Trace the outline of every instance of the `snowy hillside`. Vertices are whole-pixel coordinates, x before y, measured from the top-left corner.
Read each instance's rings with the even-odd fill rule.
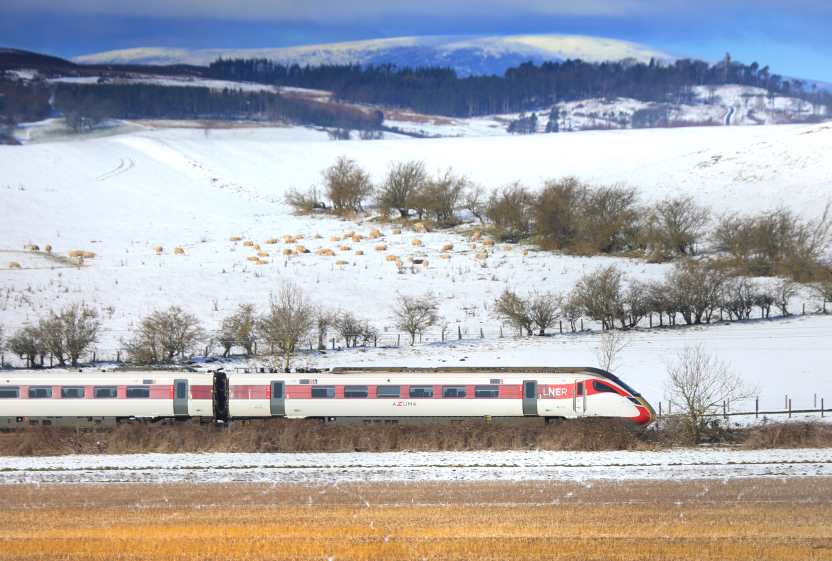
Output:
[[[461,74],[501,74],[508,68],[527,61],[539,63],[549,60],[574,59],[579,58],[589,62],[630,59],[646,62],[651,59],[672,60],[670,55],[643,45],[619,40],[597,37],[561,35],[519,35],[515,36],[433,36],[405,37],[279,48],[253,49],[215,49],[191,50],[148,47],[104,52],[77,57],[76,62],[92,64],[182,64],[207,65],[219,58],[265,58],[287,64],[311,65],[332,64],[377,64],[392,63],[402,66],[451,66]]]
[[[621,183],[637,187],[644,202],[684,193],[718,211],[756,212],[784,205],[812,218],[832,196],[832,125],[725,127],[589,132],[527,136],[331,142],[323,132],[293,128],[229,128],[225,129],[151,128],[101,138],[0,147],[0,199],[0,322],[8,332],[43,316],[50,308],[82,300],[101,309],[105,326],[98,353],[112,356],[137,320],[151,310],[179,304],[200,316],[211,330],[240,302],[264,303],[283,279],[299,283],[320,305],[350,310],[374,323],[384,335],[391,327],[389,306],[397,294],[436,293],[452,333],[462,332],[467,339],[455,347],[428,344],[410,349],[334,353],[309,360],[326,365],[374,362],[435,365],[465,358],[468,364],[593,364],[597,336],[497,340],[498,323],[487,308],[507,285],[523,293],[533,289],[568,291],[580,276],[614,262],[635,279],[659,279],[668,267],[629,259],[572,257],[515,246],[471,247],[461,232],[418,233],[382,225],[382,240],[332,240],[352,231],[366,235],[375,224],[291,215],[282,198],[289,188],[303,189],[320,182],[320,172],[342,154],[353,158],[380,182],[390,161],[424,159],[431,171],[452,167],[490,190],[518,180],[536,188],[546,178],[574,175],[593,183]],[[804,392],[832,392],[828,371],[832,322],[826,316],[689,330],[637,333],[620,372],[655,401],[661,398],[664,364],[671,353],[690,341],[704,344],[750,378],[767,380],[764,397],[777,406],[791,374],[805,377]],[[283,257],[284,243],[265,243],[286,234],[296,236],[313,253]],[[398,270],[386,256],[427,258],[429,265]],[[230,237],[256,241],[268,255],[261,266],[250,261],[253,251]],[[68,251],[79,249],[97,254],[80,268],[66,262]],[[23,251],[25,244],[52,245],[53,255]],[[334,257],[314,255],[317,248],[333,249]],[[489,253],[484,262],[475,255],[484,249]],[[477,339],[481,327],[487,339]]]

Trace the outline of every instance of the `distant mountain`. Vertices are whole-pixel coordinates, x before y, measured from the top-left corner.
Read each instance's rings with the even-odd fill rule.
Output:
[[[507,69],[527,61],[538,63],[550,60],[579,59],[589,62],[630,59],[645,62],[651,59],[672,60],[672,56],[644,45],[607,38],[564,35],[517,35],[513,36],[439,36],[407,37],[279,48],[253,49],[206,49],[198,50],[170,49],[154,47],[111,51],[77,57],[76,62],[90,64],[141,64],[164,65],[182,64],[207,65],[218,58],[264,58],[285,64],[313,65],[330,64],[379,64],[392,63],[402,67],[433,66],[453,67],[460,75],[483,74],[501,74]]]

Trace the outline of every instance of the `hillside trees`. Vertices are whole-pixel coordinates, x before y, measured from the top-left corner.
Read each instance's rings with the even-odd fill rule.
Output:
[[[129,360],[137,364],[147,364],[172,363],[176,358],[183,359],[191,353],[199,343],[206,339],[206,333],[197,317],[185,311],[180,306],[172,306],[165,310],[155,310],[142,319],[131,339],[121,342],[128,353]]]
[[[334,213],[341,214],[348,212],[359,212],[363,210],[363,202],[373,194],[373,187],[368,173],[358,166],[355,161],[343,156],[323,172],[323,179],[326,195],[331,202]]]
[[[392,313],[397,328],[409,334],[410,338],[410,344],[415,345],[416,337],[437,323],[439,319],[438,312],[438,303],[432,295],[424,295],[419,297],[399,296],[394,305]]]
[[[97,312],[93,309],[83,304],[73,304],[57,312],[51,312],[48,317],[38,324],[39,340],[45,350],[50,353],[57,359],[60,366],[66,366],[67,359],[72,366],[77,366],[81,354],[86,351],[88,347],[96,341],[100,325]]]
[[[258,319],[257,330],[262,340],[275,348],[285,371],[289,371],[290,362],[300,342],[308,335],[314,324],[315,318],[315,309],[300,288],[292,284],[285,284],[271,297],[268,311]]]
[[[233,347],[238,346],[244,349],[246,356],[251,356],[254,352],[256,320],[255,307],[251,304],[240,304],[234,312],[223,320],[220,330],[219,337],[219,341],[223,348],[223,358],[228,357]]]
[[[378,193],[378,205],[383,214],[388,214],[392,210],[398,211],[400,217],[405,218],[409,215],[410,209],[414,208],[414,199],[423,187],[428,178],[424,163],[420,161],[397,162],[390,166],[387,176]]]

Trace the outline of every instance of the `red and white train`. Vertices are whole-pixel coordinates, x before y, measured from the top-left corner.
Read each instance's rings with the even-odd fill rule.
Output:
[[[0,429],[43,424],[103,423],[127,419],[203,418],[222,421],[268,417],[377,420],[541,417],[548,419],[569,419],[592,417],[624,419],[643,425],[652,421],[655,412],[642,396],[613,374],[596,368],[527,368],[523,367],[427,368],[397,368],[373,367],[278,373],[265,370],[203,373],[161,370],[119,370],[106,372],[0,371]]]

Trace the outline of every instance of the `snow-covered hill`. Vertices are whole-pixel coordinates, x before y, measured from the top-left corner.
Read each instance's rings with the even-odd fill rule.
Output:
[[[74,61],[84,63],[181,64],[207,65],[218,58],[266,58],[288,64],[312,65],[357,63],[362,64],[392,63],[403,66],[451,66],[461,74],[501,74],[508,68],[527,61],[539,63],[547,60],[580,59],[587,61],[599,61],[633,59],[646,62],[651,59],[672,60],[672,56],[643,45],[609,38],[566,35],[517,35],[513,36],[433,36],[405,37],[279,48],[249,49],[213,49],[191,50],[154,47],[137,48],[104,52],[77,57]]]
[[[8,332],[62,304],[82,300],[101,309],[106,328],[99,343],[99,356],[113,354],[136,321],[151,310],[178,304],[199,315],[211,330],[240,302],[264,303],[284,279],[299,283],[319,305],[351,310],[374,323],[384,336],[391,326],[390,304],[398,294],[436,293],[451,330],[466,333],[469,341],[409,349],[335,353],[301,361],[327,365],[375,362],[440,365],[465,359],[467,364],[592,364],[597,336],[521,339],[497,339],[498,323],[489,312],[490,304],[507,285],[523,293],[532,290],[568,291],[580,276],[614,262],[635,279],[659,279],[668,267],[622,258],[566,256],[514,246],[473,247],[457,232],[418,233],[382,225],[382,240],[331,240],[351,230],[365,235],[378,224],[293,216],[282,199],[289,188],[303,189],[320,182],[320,172],[342,154],[353,158],[379,182],[391,161],[421,159],[433,171],[451,167],[491,190],[517,180],[534,187],[547,178],[574,175],[592,183],[623,183],[637,187],[644,202],[686,193],[717,211],[753,212],[786,205],[806,216],[815,216],[832,194],[832,125],[598,131],[559,135],[333,142],[323,133],[300,128],[148,129],[100,138],[0,147],[0,322]],[[783,392],[832,392],[826,368],[831,359],[832,320],[819,318],[637,334],[620,373],[654,400],[660,399],[666,358],[686,343],[700,343],[730,362],[745,376],[770,383],[762,395],[772,407],[782,402]],[[267,239],[294,234],[313,253],[283,257],[287,243],[266,244]],[[75,248],[96,253],[79,269],[60,258]],[[427,258],[430,266],[398,269],[386,256]],[[249,260],[255,252],[230,236],[255,241],[268,255],[261,266]],[[53,256],[24,251],[25,244],[52,245]],[[787,376],[804,378],[799,390],[788,385]],[[314,255],[317,248],[332,248],[336,256]],[[487,249],[485,264],[475,254]],[[480,327],[488,337],[479,341]]]

